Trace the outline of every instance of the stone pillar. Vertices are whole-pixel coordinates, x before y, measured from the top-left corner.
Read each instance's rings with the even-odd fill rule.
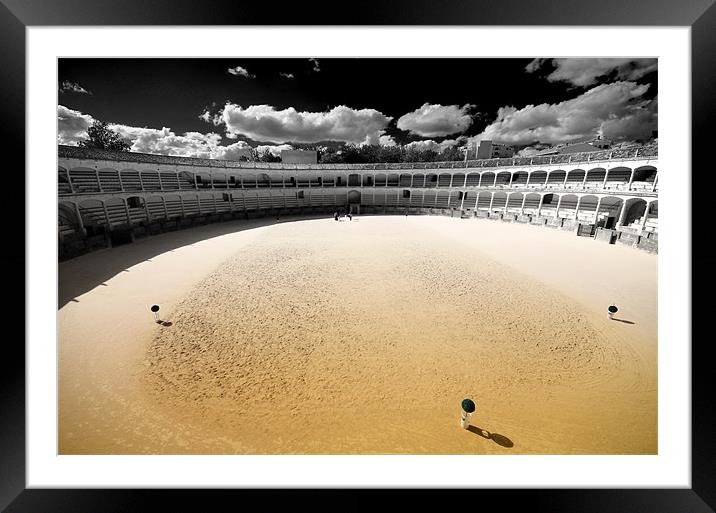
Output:
[[[162,196],[163,208],[164,206],[165,219],[169,220],[168,212],[166,204],[166,201],[164,196]]]
[[[157,171],[160,188],[161,191],[164,191],[163,184],[161,176],[161,172],[159,171]]]
[[[544,195],[544,194],[540,196],[540,200],[538,208],[537,217],[541,216],[541,209],[543,205]]]
[[[563,189],[567,188],[566,187],[567,180],[569,172],[567,170],[565,173],[565,178],[563,184]]]
[[[628,190],[631,190],[632,185],[634,177],[635,170],[633,168],[631,171],[630,179],[628,185]]]
[[[641,231],[645,230],[646,223],[648,219],[648,215],[651,203],[652,202],[647,202],[645,208],[644,214],[641,225],[640,230]]]
[[[602,188],[603,190],[606,186],[606,184],[608,176],[609,170],[605,170],[605,177],[602,184]]]
[[[126,216],[127,220],[127,224],[131,224],[131,220],[128,207],[127,202],[125,198],[123,198],[123,202]]]
[[[559,211],[561,204],[562,199],[562,195],[560,195],[558,199],[558,204],[556,208],[555,215],[556,218],[559,218]]]
[[[103,191],[102,187],[98,170],[95,167],[95,173],[96,177],[97,185],[99,192],[103,192]]]
[[[491,193],[491,198],[489,208],[489,213],[492,213],[492,210],[494,198],[494,192]]]
[[[586,188],[585,187],[586,182],[588,174],[588,170],[585,170],[585,175],[582,184],[582,189]]]
[[[478,207],[479,197],[479,190],[476,195],[475,208],[476,211]]]
[[[616,226],[615,228],[617,229],[622,226],[624,222],[624,218],[626,214],[626,206],[627,200],[623,200],[622,205],[622,209],[621,207],[620,213],[617,220]]]
[[[463,191],[461,191],[462,196],[461,198],[460,209],[463,210],[465,197],[466,193]]]
[[[575,211],[575,221],[579,222],[578,221],[578,219],[579,209],[582,197],[578,197],[578,200]]]
[[[180,195],[179,197],[180,201],[182,216],[183,217],[185,217],[185,209],[183,199],[184,198]]]
[[[75,193],[71,178],[69,170],[66,170],[66,174],[70,190],[71,193]]]
[[[652,192],[654,192],[655,191],[658,180],[658,168],[657,170],[654,181],[652,188]]]
[[[602,197],[599,197],[595,213],[595,220],[594,222],[595,226],[598,222],[599,218],[599,213]]]
[[[524,207],[526,200],[526,194],[524,194],[523,197],[523,199],[520,211],[520,215],[524,215]]]
[[[497,172],[495,172],[495,178],[493,183],[493,187],[496,187],[497,177]]]

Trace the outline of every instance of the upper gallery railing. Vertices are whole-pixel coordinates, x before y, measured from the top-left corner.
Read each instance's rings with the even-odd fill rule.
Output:
[[[370,170],[430,169],[463,169],[564,164],[585,163],[614,160],[652,159],[658,156],[658,145],[652,145],[579,153],[524,157],[502,158],[446,162],[421,162],[358,164],[291,164],[239,161],[168,156],[128,152],[119,152],[59,145],[58,154],[60,158],[72,158],[84,160],[108,160],[108,161],[197,166],[220,168],[298,170],[321,169]]]

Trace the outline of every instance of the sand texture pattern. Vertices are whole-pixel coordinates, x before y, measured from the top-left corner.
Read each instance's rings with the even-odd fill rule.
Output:
[[[253,454],[655,454],[657,446],[656,367],[656,256],[544,228],[455,219],[395,216],[354,218],[352,222],[327,219],[275,223],[210,239],[204,249],[186,260],[172,254],[164,264],[176,275],[189,274],[161,306],[166,325],[152,324],[145,311],[138,339],[123,350],[112,350],[116,333],[97,333],[94,337],[106,339],[104,359],[112,359],[121,385],[93,383],[88,375],[79,380],[100,391],[90,402],[104,395],[111,398],[92,415],[68,395],[74,392],[62,380],[77,381],[70,353],[72,329],[61,330],[61,403],[60,444],[67,452]],[[113,442],[103,441],[92,425],[112,403],[115,416]],[[469,396],[478,405],[469,431],[459,428],[460,401]],[[161,264],[154,257],[141,274],[135,267],[122,277],[150,294],[151,284],[137,281]],[[72,310],[73,323],[82,323],[81,306],[91,300],[94,289],[59,311],[61,329],[64,309]],[[622,302],[621,323],[606,320],[608,297]],[[106,296],[97,303],[110,310],[120,307],[109,290],[100,290]],[[619,269],[600,285],[597,266]],[[101,266],[100,254],[83,257]],[[76,434],[91,430],[94,442]],[[135,422],[124,430],[115,424]],[[135,244],[156,244],[151,239]]]

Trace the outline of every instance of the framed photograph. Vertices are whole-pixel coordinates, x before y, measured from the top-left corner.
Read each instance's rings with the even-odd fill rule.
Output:
[[[299,16],[295,6],[270,15],[267,5],[236,8],[220,2],[210,11],[174,1],[169,11],[91,2],[2,2],[0,16],[7,55],[3,55],[5,138],[13,168],[24,170],[24,197],[13,187],[10,212],[25,212],[25,226],[8,218],[8,241],[25,240],[25,337],[15,336],[10,364],[4,376],[0,503],[7,511],[136,509],[138,497],[174,501],[181,510],[197,509],[217,489],[246,498],[254,488],[466,489],[498,505],[566,511],[586,503],[585,510],[712,511],[714,442],[708,343],[694,331],[710,302],[691,293],[709,289],[711,274],[690,251],[706,227],[708,201],[691,194],[691,168],[707,168],[716,9],[708,2],[665,6],[584,5],[555,12],[555,5],[442,7],[416,4],[358,12],[350,27],[319,7]],[[7,268],[21,265],[17,251],[6,256]],[[185,488],[203,489],[188,498]]]

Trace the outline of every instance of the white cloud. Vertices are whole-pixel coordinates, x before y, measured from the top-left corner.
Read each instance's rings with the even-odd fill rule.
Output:
[[[595,84],[598,78],[616,71],[616,79],[632,81],[639,79],[658,68],[658,59],[598,58],[564,58],[562,59],[554,59],[550,62],[556,68],[546,77],[550,81],[564,81],[576,86],[585,87]],[[526,66],[526,71],[531,73],[536,71],[544,65],[547,59],[535,59]]]
[[[259,145],[254,148],[259,154],[263,154],[267,150],[274,156],[280,156],[281,150],[291,150],[294,148],[290,145],[286,144],[280,145]]]
[[[93,117],[75,110],[70,109],[62,105],[58,105],[58,144],[69,145],[76,145],[81,140],[87,139],[86,131],[90,125],[95,121]]]
[[[108,124],[109,128],[117,133],[131,144],[130,151],[135,152],[190,157],[220,159],[236,159],[250,151],[250,145],[244,141],[239,141],[227,146],[221,146],[222,138],[220,134],[212,133],[187,132],[179,136],[166,126],[161,129],[134,127],[121,124]],[[95,120],[91,115],[85,114],[60,105],[58,109],[58,144],[69,145],[76,145],[79,141],[87,138],[86,133],[87,129]]]
[[[85,94],[92,95],[92,93],[81,86],[78,83],[65,80],[61,85],[60,90],[59,88],[60,93],[68,92],[73,92],[81,94]]]
[[[310,58],[308,59],[313,65],[313,71],[316,72],[321,72],[320,67],[318,59],[314,58]]]
[[[583,140],[602,134],[606,137],[618,140],[648,137],[657,126],[657,99],[650,101],[642,98],[650,85],[640,85],[633,82],[616,82],[597,86],[572,99],[556,104],[529,105],[521,109],[510,106],[498,109],[497,118],[475,139],[510,144],[529,144],[536,141],[553,144]]]
[[[405,149],[422,151],[431,150],[439,153],[458,144],[463,144],[467,138],[461,137],[457,139],[448,139],[444,140],[439,143],[431,139],[429,140],[420,140],[411,142],[405,145]]]
[[[291,107],[281,110],[269,105],[254,105],[244,108],[238,105],[227,103],[221,112],[214,116],[207,115],[215,125],[224,125],[227,136],[240,135],[259,141],[278,143],[296,142],[305,143],[313,143],[321,141],[341,141],[356,144],[377,144],[391,118],[374,109],[353,109],[346,106],[338,106],[327,112],[300,112]]]
[[[291,73],[278,72],[280,73],[278,74],[282,77],[289,79],[294,79],[294,75]]]
[[[393,136],[387,135],[381,135],[378,140],[378,144],[382,146],[396,146],[397,144]]]
[[[468,111],[472,106],[467,104],[462,107],[455,105],[443,106],[439,104],[432,104],[426,103],[418,109],[410,113],[405,114],[398,119],[397,124],[397,128],[425,137],[437,137],[444,136],[465,131],[472,124],[472,119]]]
[[[231,68],[227,69],[227,72],[233,75],[237,76],[241,76],[247,78],[255,78],[255,75],[251,74],[244,68],[240,66],[236,66],[235,68]]]

